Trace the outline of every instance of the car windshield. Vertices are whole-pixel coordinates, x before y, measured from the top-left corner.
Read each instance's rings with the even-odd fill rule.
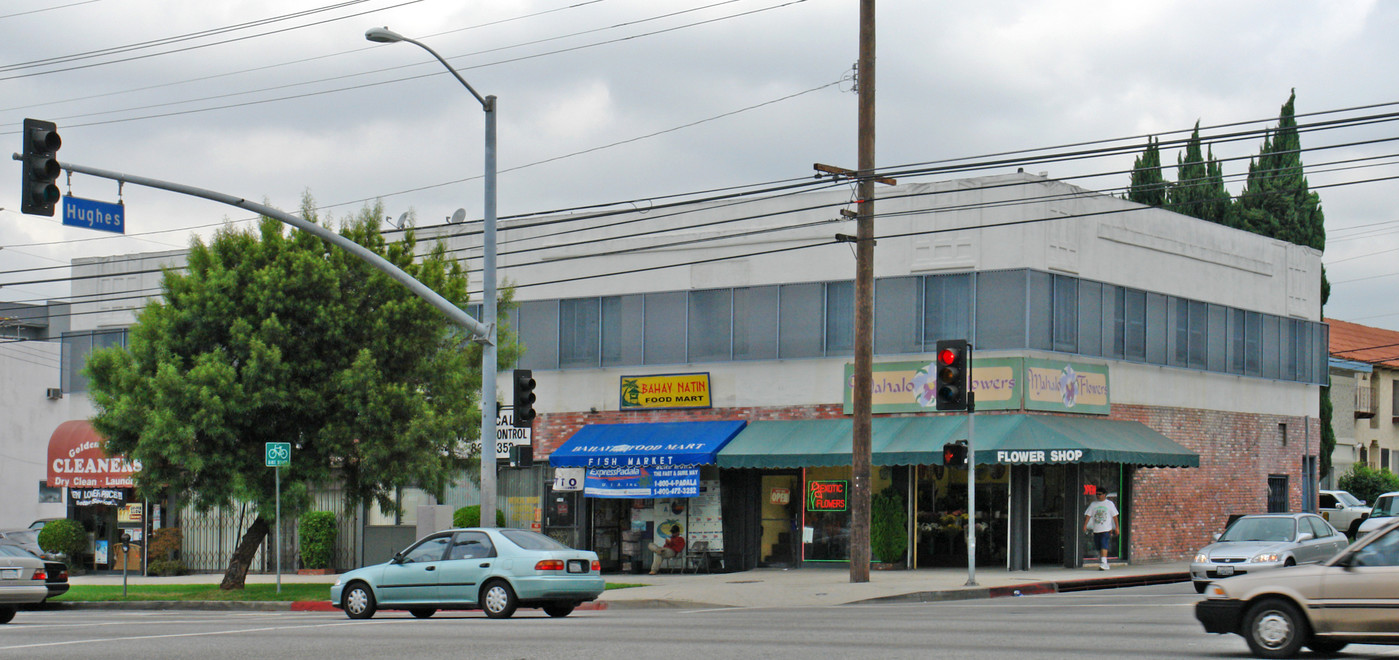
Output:
[[[1383,516],[1394,516],[1399,515],[1399,497],[1393,496],[1381,496],[1376,502],[1371,515],[1376,517]]]
[[[1336,491],[1333,494],[1337,501],[1347,507],[1362,506],[1363,504],[1361,501],[1346,491]]]
[[[566,546],[545,535],[530,531],[509,529],[500,530],[501,535],[523,549],[553,551],[571,549]]]
[[[1237,520],[1219,537],[1220,542],[1276,541],[1292,541],[1295,537],[1295,522],[1292,518],[1270,517],[1244,517]]]

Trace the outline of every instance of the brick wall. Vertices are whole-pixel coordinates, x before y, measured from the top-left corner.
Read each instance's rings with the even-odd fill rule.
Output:
[[[1309,434],[1312,455],[1316,453],[1320,434],[1320,419],[1309,419],[1310,431],[1304,430],[1302,417],[1235,413],[1206,410],[1113,405],[1111,418],[1138,421],[1200,455],[1200,468],[1137,468],[1133,482],[1134,499],[1128,522],[1131,535],[1130,555],[1135,562],[1189,559],[1212,540],[1212,534],[1222,531],[1230,514],[1267,512],[1269,474],[1287,474],[1289,511],[1302,511],[1301,457]],[[1285,445],[1278,424],[1287,424]]]

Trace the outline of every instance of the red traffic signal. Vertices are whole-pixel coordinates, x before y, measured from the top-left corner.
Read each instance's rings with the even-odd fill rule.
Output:
[[[939,340],[936,345],[937,370],[935,376],[935,409],[939,411],[964,411],[968,409],[968,394],[970,363],[970,344],[965,340]]]
[[[944,444],[943,451],[943,465],[948,468],[965,469],[967,465],[968,449],[966,440],[963,440]]]

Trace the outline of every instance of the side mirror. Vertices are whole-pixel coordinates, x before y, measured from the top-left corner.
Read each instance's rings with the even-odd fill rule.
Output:
[[[1310,532],[1303,532],[1297,536],[1297,542],[1303,542],[1314,539],[1315,535]]]
[[[390,563],[399,564],[403,562],[404,556],[402,552],[396,552],[392,559]]]
[[[1334,507],[1334,509],[1339,510],[1343,510],[1346,506],[1342,503],[1338,502]]]
[[[1212,535],[1212,539],[1217,542],[1221,538],[1222,534],[1218,532],[1217,532],[1213,534]]]

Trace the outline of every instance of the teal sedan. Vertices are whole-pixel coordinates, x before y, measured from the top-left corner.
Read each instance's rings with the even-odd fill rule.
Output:
[[[490,618],[508,618],[520,607],[539,607],[551,617],[568,616],[578,604],[596,599],[606,588],[596,553],[572,549],[548,537],[532,531],[504,528],[470,528],[440,531],[423,538],[385,563],[357,569],[341,575],[330,590],[331,604],[355,619],[370,619],[378,609],[408,610],[415,618],[428,618],[440,610],[483,610]]]

